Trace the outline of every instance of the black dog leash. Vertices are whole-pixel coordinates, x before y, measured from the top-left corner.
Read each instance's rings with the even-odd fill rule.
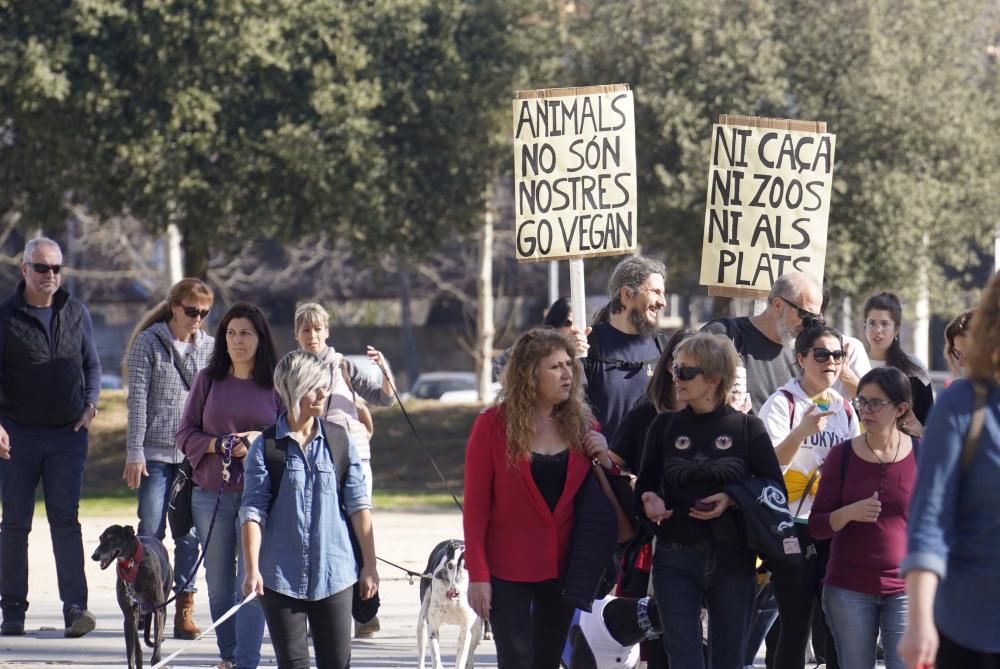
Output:
[[[432,574],[415,572],[383,558],[376,556],[376,560],[380,561],[404,572],[410,585],[412,585],[415,579],[420,579],[420,580],[432,578]]]

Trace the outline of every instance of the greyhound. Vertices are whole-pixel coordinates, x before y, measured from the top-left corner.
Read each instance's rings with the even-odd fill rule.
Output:
[[[117,584],[116,589],[118,603],[123,613],[127,660],[129,669],[142,669],[142,648],[139,630],[140,618],[145,622],[145,644],[153,649],[151,664],[159,662],[165,619],[164,607],[170,595],[173,573],[167,553],[162,543],[154,537],[144,536],[137,537],[132,526],[111,525],[101,534],[99,545],[92,556],[93,560],[99,562],[101,569],[105,569],[116,559]],[[149,639],[153,629],[153,640]]]
[[[424,669],[427,638],[429,634],[430,640],[433,669],[442,669],[439,639],[439,628],[446,623],[459,625],[458,647],[456,654],[456,669],[471,669],[474,665],[474,655],[475,649],[483,635],[483,622],[468,603],[467,596],[469,579],[464,560],[465,543],[460,540],[447,540],[440,543],[432,550],[420,586],[421,607],[417,623],[418,667]]]

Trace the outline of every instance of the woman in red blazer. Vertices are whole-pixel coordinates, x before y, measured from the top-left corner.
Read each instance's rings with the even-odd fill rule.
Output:
[[[566,570],[574,518],[574,497],[587,477],[592,456],[608,467],[612,466],[604,438],[591,427],[595,424],[583,396],[581,367],[576,363],[574,343],[556,330],[541,327],[524,333],[516,342],[503,374],[503,388],[497,405],[482,412],[474,423],[467,447],[465,470],[465,560],[470,576],[469,601],[474,610],[493,627],[499,668],[557,669],[574,609],[561,601],[561,582]]]

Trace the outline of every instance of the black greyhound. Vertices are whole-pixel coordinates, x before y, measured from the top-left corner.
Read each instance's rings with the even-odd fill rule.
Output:
[[[142,640],[139,633],[139,620],[143,619],[145,626],[145,644],[153,649],[151,664],[159,662],[165,619],[164,606],[170,595],[173,573],[166,550],[161,542],[154,537],[142,536],[137,537],[132,526],[111,525],[101,534],[99,545],[92,556],[93,560],[99,562],[101,569],[106,569],[113,561],[117,561],[117,599],[124,616],[124,628],[128,669],[142,669]],[[152,629],[154,635],[151,642],[150,633]]]

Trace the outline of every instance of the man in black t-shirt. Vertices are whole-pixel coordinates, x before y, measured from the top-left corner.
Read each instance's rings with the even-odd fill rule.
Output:
[[[813,277],[797,271],[782,275],[773,285],[769,294],[767,308],[761,313],[752,317],[724,318],[711,321],[702,330],[728,336],[743,359],[747,374],[747,390],[750,395],[754,412],[758,412],[769,396],[796,375],[796,363],[792,345],[806,320],[821,318],[822,289]]]
[[[660,354],[657,338],[658,315],[665,305],[665,266],[661,262],[636,255],[619,263],[610,277],[608,290],[611,300],[595,317],[593,327],[587,341],[590,345],[588,357],[584,359],[588,399],[603,434],[610,444],[621,420],[643,395]]]

